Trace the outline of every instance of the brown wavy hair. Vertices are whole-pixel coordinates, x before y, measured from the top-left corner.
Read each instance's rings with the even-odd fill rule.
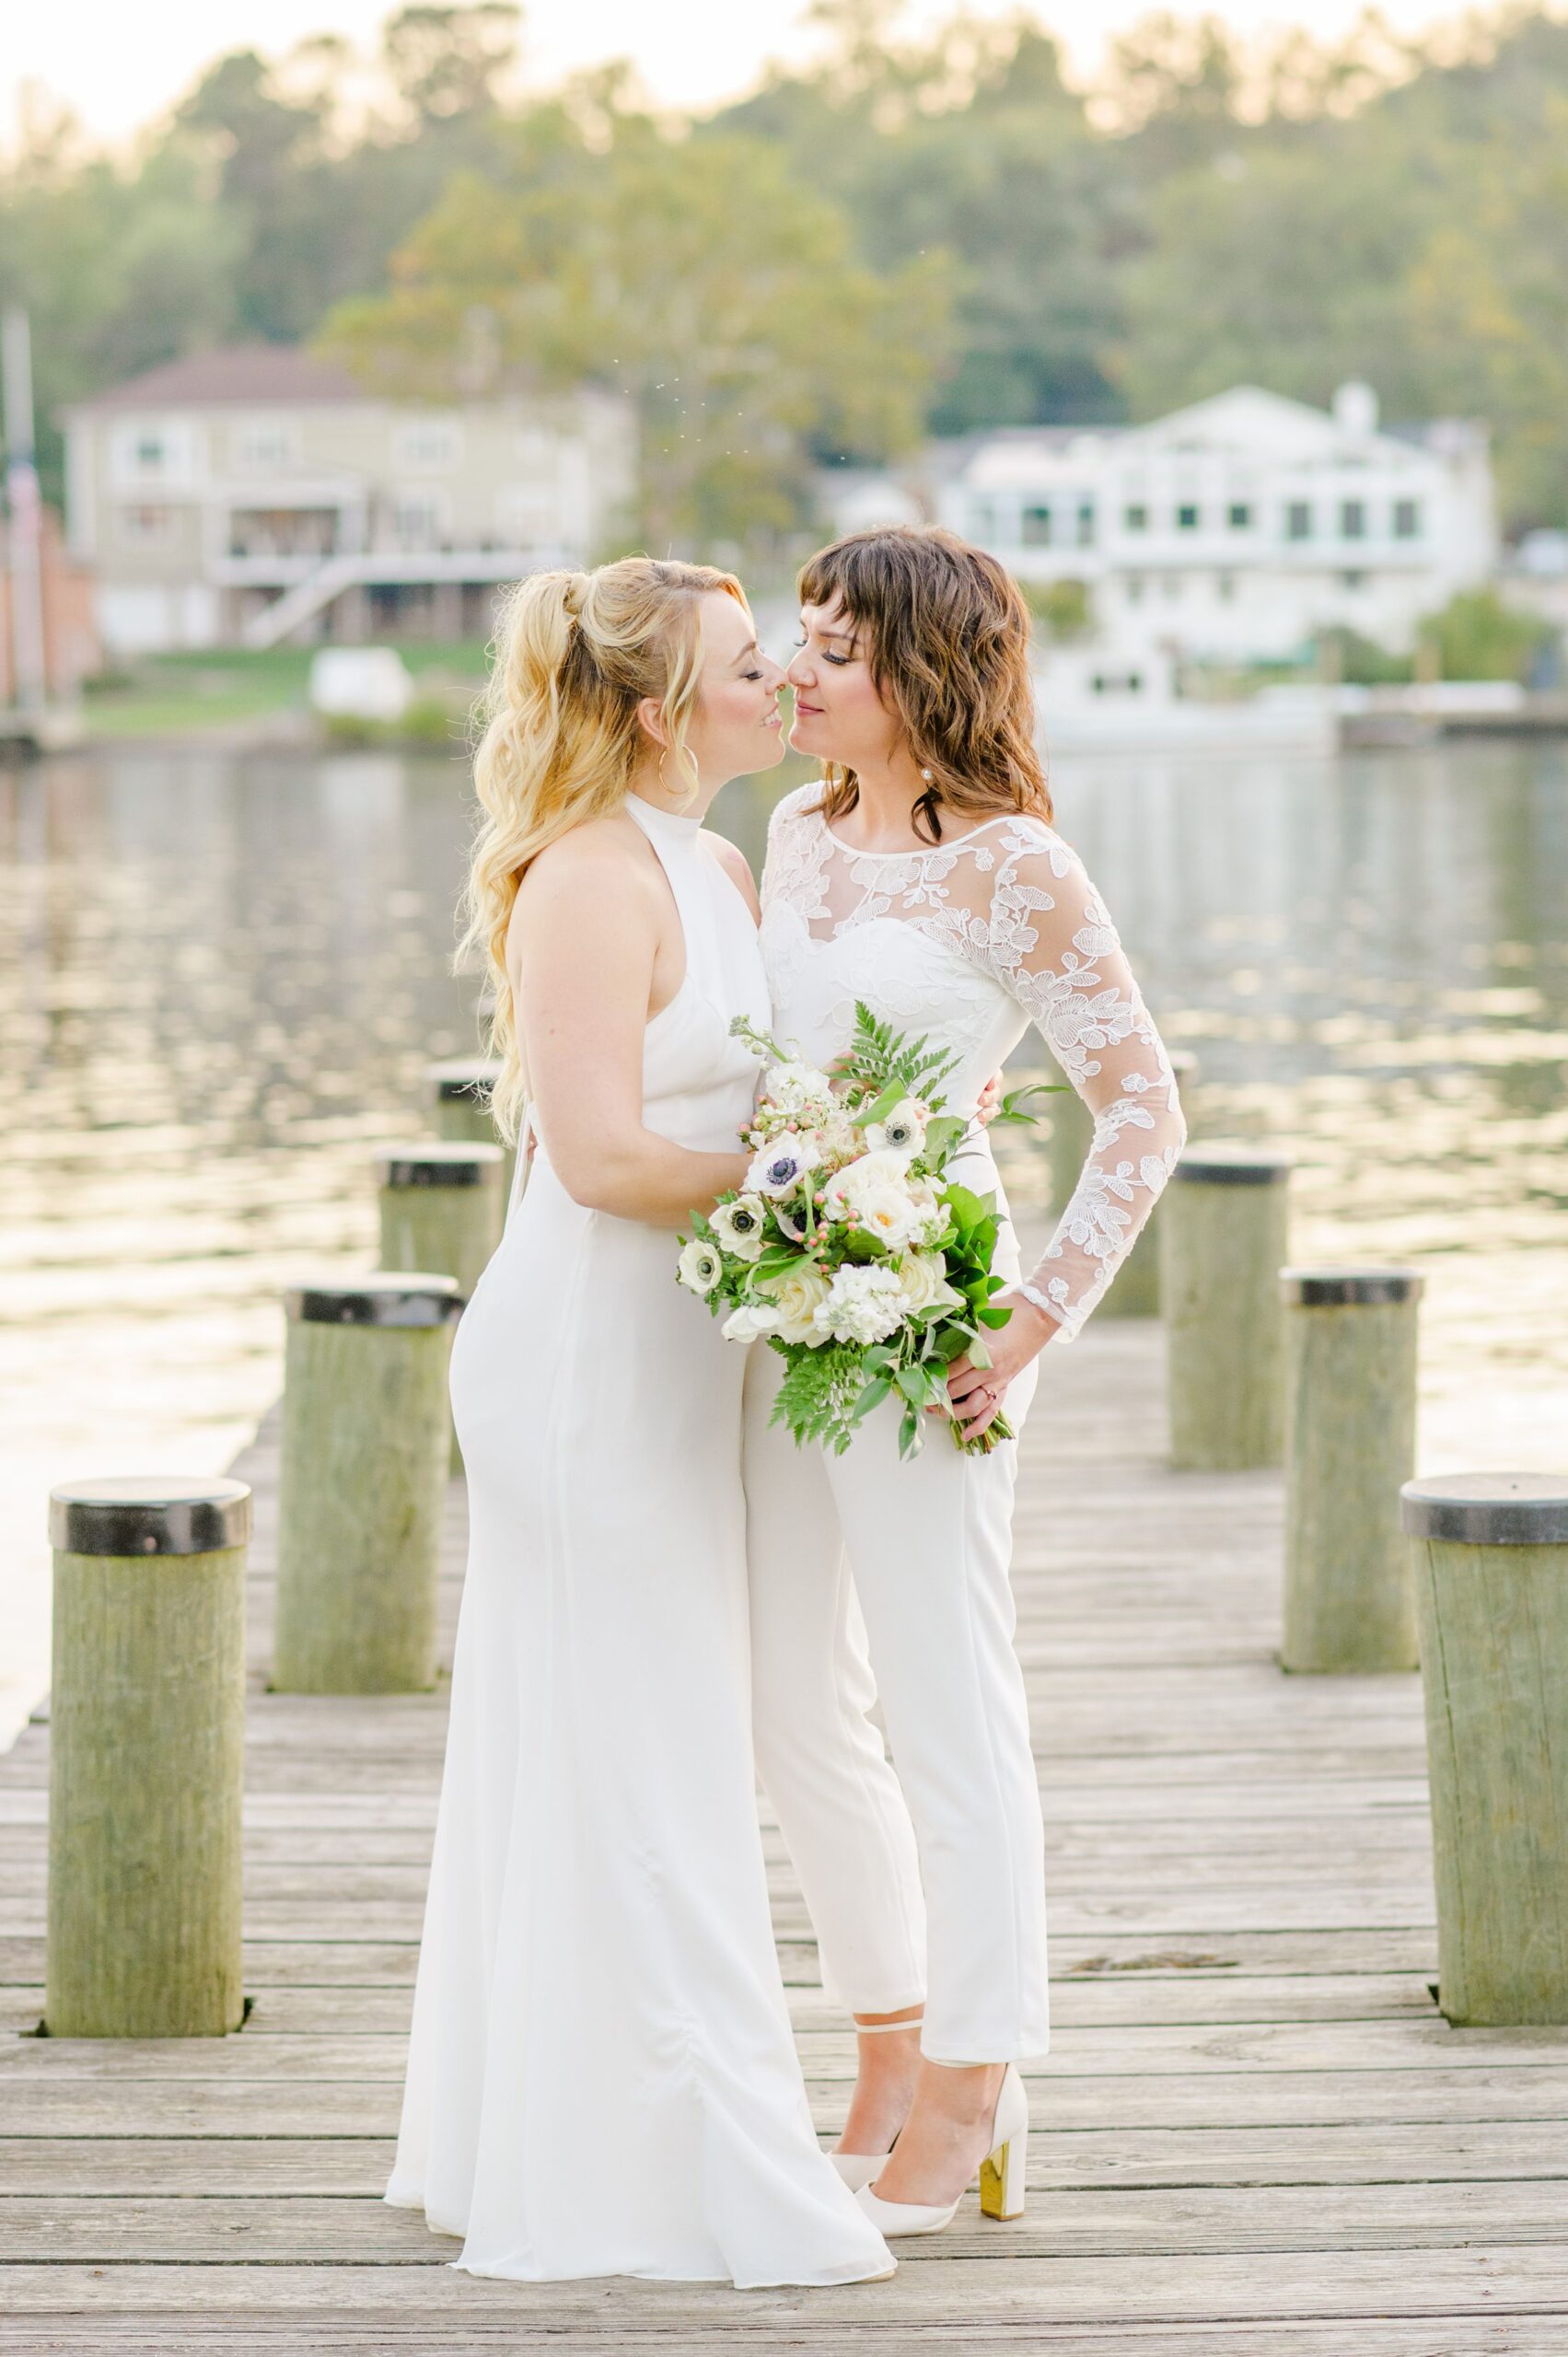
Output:
[[[1001,811],[1018,811],[1050,821],[1054,809],[1034,736],[1035,708],[1028,660],[1029,614],[1015,580],[994,558],[943,528],[901,526],[868,529],[844,537],[812,556],[798,578],[801,603],[826,606],[836,596],[865,641],[873,679],[883,702],[898,718],[911,754],[931,781],[911,813],[915,832],[939,842],[944,813],[978,822]],[[854,771],[827,763],[819,809],[830,821],[854,807],[860,792]]]

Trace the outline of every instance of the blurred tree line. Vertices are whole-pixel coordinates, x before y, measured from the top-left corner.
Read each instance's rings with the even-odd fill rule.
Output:
[[[608,68],[541,96],[517,79],[518,11],[505,0],[402,6],[386,21],[374,87],[343,42],[320,38],[272,63],[247,50],[221,58],[126,162],[84,153],[68,122],[35,122],[0,181],[0,295],[32,309],[49,487],[59,495],[58,406],[158,361],[220,340],[306,338],[345,356],[369,382],[436,399],[589,377],[630,391],[643,420],[648,542],[707,550],[785,537],[808,520],[812,470],[995,424],[1140,418],[1246,379],[1319,403],[1347,376],[1369,378],[1391,418],[1472,412],[1492,420],[1510,525],[1568,520],[1568,26],[1537,6],[1511,5],[1420,41],[1398,38],[1373,14],[1338,46],[1300,33],[1249,49],[1217,24],[1152,16],[1113,47],[1098,89],[1070,89],[1053,41],[1026,17],[997,25],[958,15],[929,39],[903,38],[900,0],[818,0],[824,52],[809,70],[772,69],[753,95],[698,122],[656,117],[624,68]]]

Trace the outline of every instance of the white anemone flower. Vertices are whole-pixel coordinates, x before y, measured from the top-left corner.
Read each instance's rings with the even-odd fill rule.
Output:
[[[819,1165],[819,1150],[810,1137],[786,1132],[773,1138],[755,1155],[746,1175],[745,1191],[776,1199],[793,1194]]]
[[[678,1274],[679,1282],[699,1296],[704,1297],[713,1292],[722,1274],[722,1256],[714,1245],[703,1239],[694,1239],[685,1245],[679,1257]]]
[[[766,1237],[767,1205],[759,1194],[742,1194],[732,1202],[720,1202],[711,1215],[710,1224],[724,1248],[744,1261],[754,1261],[761,1256]]]
[[[894,1106],[884,1120],[867,1124],[865,1134],[870,1151],[889,1151],[910,1158],[919,1155],[925,1144],[927,1109],[918,1100],[907,1097]]]

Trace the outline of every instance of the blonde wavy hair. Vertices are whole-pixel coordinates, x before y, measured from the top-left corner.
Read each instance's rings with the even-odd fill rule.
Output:
[[[716,591],[748,606],[736,577],[713,568],[633,555],[589,572],[552,571],[532,575],[510,589],[498,618],[494,663],[481,711],[482,729],[474,761],[475,787],[482,811],[463,900],[459,967],[482,952],[494,987],[488,1049],[502,1067],[491,1100],[497,1127],[509,1142],[517,1136],[527,1092],[518,1020],[505,958],[508,930],[521,879],[538,854],[573,828],[618,810],[649,742],[636,714],[643,699],[656,700],[675,766],[695,795],[699,783],[686,732],[699,695],[703,661],[700,600]]]

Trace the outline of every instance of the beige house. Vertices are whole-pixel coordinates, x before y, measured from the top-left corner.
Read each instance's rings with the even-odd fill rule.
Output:
[[[634,414],[623,398],[587,388],[558,396],[470,402],[446,410],[374,399],[347,374],[293,347],[257,345],[200,354],[155,369],[65,412],[70,552],[96,572],[98,625],[111,654],[189,647],[485,635],[496,586],[540,566],[589,562],[625,533],[635,489]]]

